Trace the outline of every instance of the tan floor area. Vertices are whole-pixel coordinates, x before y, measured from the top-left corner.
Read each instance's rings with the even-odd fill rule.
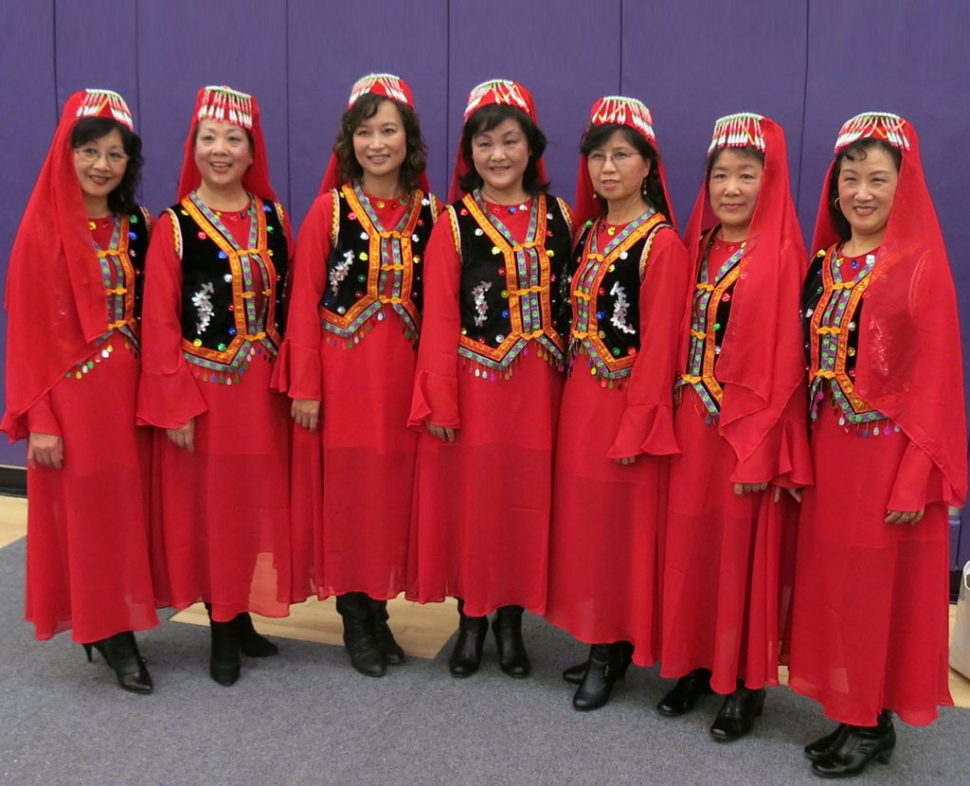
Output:
[[[399,598],[389,602],[391,622],[396,638],[410,656],[434,658],[456,629],[457,617],[453,601],[423,606]],[[275,619],[255,617],[256,628],[269,635],[337,645],[342,645],[342,625],[332,598],[325,601],[312,600],[293,606],[289,618]],[[0,548],[26,536],[26,500],[0,495]],[[970,680],[950,669],[950,688],[955,704],[959,707],[970,709]],[[207,624],[206,612],[200,603],[172,617],[177,622],[201,625]],[[952,630],[956,606],[950,606],[950,621]],[[787,670],[782,669],[782,683],[787,682]]]

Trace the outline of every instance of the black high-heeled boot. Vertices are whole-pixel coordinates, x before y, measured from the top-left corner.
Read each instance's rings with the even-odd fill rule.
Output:
[[[153,690],[153,683],[146,666],[145,660],[141,656],[133,632],[125,631],[99,641],[82,644],[89,662],[93,662],[92,649],[96,649],[115,673],[119,686],[126,691],[142,695],[150,694]]]
[[[279,654],[278,646],[257,632],[254,627],[249,613],[240,613],[231,621],[237,635],[241,652],[248,657],[258,658],[274,656]]]
[[[850,728],[847,724],[839,724],[832,732],[812,742],[805,746],[804,750],[806,757],[813,761],[820,759],[838,748],[842,743]]]
[[[656,706],[660,713],[669,717],[679,716],[687,713],[694,707],[702,695],[713,693],[710,683],[711,671],[707,669],[695,669],[679,679],[673,688],[666,694]]]
[[[622,680],[631,661],[634,647],[631,642],[622,641],[614,643],[614,655],[617,668],[615,680]],[[589,662],[588,658],[582,662],[563,670],[562,677],[567,683],[580,685],[585,677]]]
[[[405,663],[406,656],[404,650],[396,641],[388,624],[389,615],[387,611],[387,600],[381,600],[369,599],[370,610],[375,632],[376,639],[388,665],[401,665]]]
[[[595,710],[608,702],[615,681],[623,678],[630,662],[626,655],[625,642],[613,644],[592,645],[585,675],[573,699],[573,705],[576,710],[583,711]]]
[[[500,666],[503,672],[509,676],[516,678],[525,678],[531,671],[531,664],[522,638],[521,627],[522,616],[524,609],[520,606],[511,605],[498,608],[492,626],[498,647]]]
[[[336,608],[343,618],[344,632],[344,643],[353,667],[360,673],[372,677],[380,677],[386,674],[386,661],[376,635],[374,622],[371,615],[370,600],[365,593],[353,592],[338,596],[336,600]]]
[[[727,696],[721,709],[710,728],[710,733],[715,740],[721,742],[730,742],[741,738],[751,731],[757,718],[762,714],[766,693],[764,688],[752,690],[745,687],[739,682],[737,689],[731,694]]]
[[[873,759],[884,764],[889,764],[896,744],[896,736],[891,713],[885,709],[880,713],[876,727],[848,726],[840,745],[812,763],[812,773],[823,778],[839,778],[855,776],[863,772]]]
[[[234,622],[216,622],[210,618],[211,649],[210,658],[210,677],[219,684],[228,687],[233,685],[239,679],[241,668],[240,646],[237,629]]]
[[[458,599],[458,610],[460,618],[459,629],[455,644],[449,659],[449,670],[452,676],[462,678],[470,676],[478,671],[480,666],[483,648],[488,629],[488,620],[486,616],[476,617],[467,616],[464,612],[464,603],[462,599]]]

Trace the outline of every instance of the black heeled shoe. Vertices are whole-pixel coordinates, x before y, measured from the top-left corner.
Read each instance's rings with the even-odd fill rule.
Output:
[[[343,640],[353,668],[368,677],[381,677],[386,674],[387,663],[376,635],[375,626],[371,614],[369,597],[365,593],[353,592],[338,596],[336,602],[337,609],[343,619],[344,631]]]
[[[147,669],[146,662],[140,655],[133,632],[125,631],[99,641],[82,644],[89,662],[93,662],[92,649],[96,649],[115,673],[119,686],[124,690],[141,695],[151,694],[153,690],[153,682]]]
[[[657,706],[658,711],[665,716],[673,717],[685,714],[693,708],[702,695],[711,695],[713,691],[710,685],[711,671],[707,669],[695,669],[677,680],[675,685],[661,700]]]
[[[240,646],[237,630],[234,622],[216,622],[210,618],[211,650],[210,657],[210,677],[219,684],[226,687],[234,685],[240,676],[241,667]]]
[[[458,599],[458,609],[460,620],[458,636],[449,659],[449,670],[452,676],[460,678],[465,678],[477,672],[480,666],[483,648],[488,629],[488,620],[486,616],[476,617],[465,615],[463,601]]]
[[[842,743],[850,728],[847,724],[839,724],[834,731],[810,743],[804,747],[805,756],[813,761],[820,759],[837,749]]]
[[[573,705],[576,710],[587,711],[598,709],[608,703],[614,682],[623,678],[630,662],[624,642],[614,644],[592,645],[585,675],[573,698]]]
[[[820,777],[831,779],[855,776],[863,772],[872,759],[887,765],[890,761],[896,744],[896,736],[891,713],[883,709],[875,727],[847,726],[847,730],[839,746],[812,763],[812,773]]]
[[[752,690],[739,685],[736,691],[726,697],[721,709],[710,728],[711,735],[717,742],[730,742],[741,738],[750,732],[754,725],[756,718],[762,714],[766,693],[764,688]]]
[[[387,600],[368,599],[377,642],[383,654],[385,661],[388,665],[401,665],[405,663],[406,658],[404,650],[396,641],[388,624],[389,615],[387,611]]]
[[[492,627],[498,647],[500,667],[505,674],[514,678],[523,678],[529,675],[531,671],[531,664],[521,634],[521,622],[524,609],[520,606],[504,606],[498,608]]]
[[[586,674],[588,663],[588,659],[580,663],[565,669],[562,673],[562,678],[568,683],[577,685],[581,684]],[[617,674],[616,679],[620,680],[624,678],[626,670],[632,660],[633,646],[631,642],[622,641],[617,643],[613,646],[620,648],[617,658],[617,666],[625,657],[626,663],[621,672]]]
[[[279,648],[271,641],[257,632],[254,627],[249,613],[241,613],[236,616],[231,623],[235,628],[241,652],[248,657],[258,658],[275,656],[279,654]]]

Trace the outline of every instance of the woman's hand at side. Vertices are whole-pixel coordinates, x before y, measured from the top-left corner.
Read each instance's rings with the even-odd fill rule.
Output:
[[[176,429],[166,429],[166,433],[169,439],[178,447],[186,450],[191,453],[195,453],[194,446],[194,417],[181,427]]]
[[[321,402],[313,399],[294,399],[291,406],[291,415],[296,424],[312,432],[316,431],[319,425],[320,418]]]
[[[60,469],[63,463],[63,438],[53,434],[38,432],[30,432],[28,441],[27,464],[31,469],[39,466]]]

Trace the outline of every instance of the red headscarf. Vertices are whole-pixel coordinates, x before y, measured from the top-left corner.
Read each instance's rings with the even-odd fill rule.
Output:
[[[799,314],[799,301],[808,261],[790,189],[786,143],[783,129],[769,118],[748,112],[720,118],[715,124],[708,156],[722,149],[753,146],[765,155],[761,188],[748,231],[739,279],[734,289],[731,310],[716,373],[724,391],[719,422],[720,433],[731,445],[740,461],[747,460],[777,422],[797,388],[804,385],[805,361]],[[703,234],[719,223],[711,209],[707,181],[701,188],[684,236],[687,247],[694,258],[694,278],[696,282],[703,251],[700,246]],[[680,362],[687,361],[694,287],[690,291],[687,315],[681,334]]]
[[[71,133],[80,119],[91,117],[111,118],[133,130],[130,110],[119,94],[99,88],[75,92],[66,102],[48,154],[20,224],[9,261],[5,305],[8,312],[8,332],[6,352],[6,412],[0,427],[13,441],[27,436],[26,413],[68,370],[91,354],[93,342],[107,332],[106,296],[82,194],[75,170]]]
[[[947,484],[945,501],[954,506],[963,505],[967,490],[967,454],[960,329],[955,292],[942,233],[924,177],[916,131],[908,122],[896,115],[870,112],[857,115],[842,126],[835,149],[836,154],[860,138],[880,139],[901,150],[902,158],[895,198],[862,307],[854,391],[871,406],[888,416],[937,465]],[[812,248],[825,249],[840,241],[829,211],[828,191],[834,160],[824,181]]]
[[[250,131],[253,143],[253,162],[243,178],[243,188],[266,201],[277,202],[277,197],[269,181],[268,162],[258,103],[254,97],[225,86],[208,86],[199,90],[189,132],[185,142],[183,164],[178,187],[178,202],[201,185],[201,175],[195,162],[195,137],[197,124],[204,119],[228,122]]]
[[[509,80],[494,79],[478,84],[469,94],[464,115],[464,127],[459,141],[454,170],[448,197],[450,203],[461,199],[465,193],[460,184],[461,178],[469,171],[462,154],[462,143],[469,120],[478,109],[490,104],[497,104],[513,106],[523,111],[538,127],[539,123],[534,101],[530,91],[520,84]],[[543,157],[537,161],[538,181],[544,184],[548,179]]]
[[[398,76],[384,73],[374,73],[361,78],[353,85],[345,112],[351,108],[361,96],[370,93],[383,96],[394,102],[408,106],[411,110],[415,111],[412,91],[408,84]],[[340,170],[340,163],[335,153],[331,154],[318,195],[339,187],[345,182]],[[430,183],[426,171],[419,174],[418,187],[426,194],[430,194]]]
[[[643,137],[656,152],[658,173],[669,212],[667,219],[676,227],[673,211],[673,206],[669,193],[663,164],[653,127],[652,116],[649,109],[637,99],[621,96],[606,96],[597,100],[591,108],[587,131],[594,126],[609,125],[623,125],[631,128]],[[602,204],[592,185],[585,156],[581,156],[578,170],[575,209],[575,225],[580,228],[589,220],[603,214]]]

